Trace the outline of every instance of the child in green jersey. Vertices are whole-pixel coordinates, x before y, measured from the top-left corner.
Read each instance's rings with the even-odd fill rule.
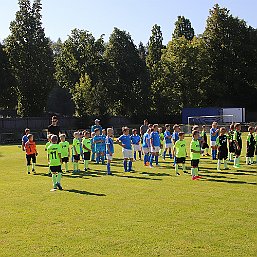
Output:
[[[234,125],[233,122],[230,126],[230,129],[228,133],[229,147],[229,161],[232,162],[233,162],[233,156],[235,152],[235,148],[236,148],[233,138],[234,134]]]
[[[255,149],[255,145],[256,143],[254,135],[254,127],[250,126],[248,129],[249,133],[247,137],[247,147],[246,160],[246,164],[249,165],[253,164],[253,161]]]
[[[206,153],[206,156],[210,156],[209,152],[209,148],[207,136],[206,127],[205,125],[202,125],[201,137],[202,141],[202,151],[203,149]],[[205,155],[203,152],[203,156]]]
[[[255,128],[255,140],[256,144],[255,149],[255,162],[257,165],[257,125]]]
[[[220,128],[220,132],[219,135],[216,140],[216,144],[218,152],[218,156],[217,169],[219,171],[221,171],[221,161],[224,160],[224,169],[226,170],[228,169],[227,165],[228,151],[228,147],[227,145],[228,141],[226,133],[226,129],[227,128],[224,127]]]
[[[241,127],[240,123],[236,123],[235,126],[235,133],[234,131],[233,139],[235,143],[236,148],[235,151],[234,168],[239,168],[240,166],[240,158],[242,147],[241,129]]]
[[[91,146],[90,133],[89,131],[85,131],[83,132],[84,136],[82,140],[82,146],[84,162],[84,171],[86,172],[88,169],[88,164],[90,159],[91,151]]]
[[[51,143],[51,138],[52,134],[48,134],[47,137],[48,142],[46,143],[45,148],[46,153],[47,151],[47,150]],[[49,164],[48,162],[49,169],[48,170],[48,176],[52,176]],[[47,160],[48,158],[48,153],[47,155]]]
[[[50,169],[52,174],[53,188],[51,191],[56,191],[58,187],[59,190],[63,190],[63,189],[61,185],[62,172],[61,165],[61,149],[59,144],[58,143],[58,138],[56,135],[52,135],[51,140],[52,143],[50,145],[47,149],[48,154],[48,158]]]
[[[178,171],[180,162],[182,164],[182,168],[184,173],[187,173],[185,164],[187,152],[186,154],[186,143],[184,139],[184,132],[179,132],[178,134],[179,138],[180,139],[176,141],[174,147],[174,155],[176,158],[175,169],[177,177],[179,175],[180,175]]]
[[[80,159],[80,141],[79,136],[80,138],[80,133],[78,132],[74,132],[74,137],[72,146],[73,162],[73,173],[75,173],[79,172],[79,163],[78,163]]]
[[[61,148],[61,153],[62,163],[65,163],[65,172],[68,172],[68,164],[70,156],[70,148],[69,143],[70,142],[66,141],[66,136],[65,134],[61,134],[60,137],[60,142],[59,144]]]
[[[190,146],[191,167],[191,170],[192,180],[196,180],[200,178],[202,177],[198,175],[198,167],[200,159],[201,153],[202,153],[200,144],[199,139],[199,131],[194,130],[192,133],[192,140]]]

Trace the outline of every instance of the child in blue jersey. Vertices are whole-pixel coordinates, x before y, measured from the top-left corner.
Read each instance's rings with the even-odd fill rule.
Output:
[[[170,130],[170,124],[166,124],[165,127],[166,129],[164,133],[165,147],[165,149],[163,153],[163,158],[165,161],[167,150],[169,150],[169,155],[171,160],[172,158],[172,136]]]
[[[114,151],[113,134],[113,130],[112,128],[108,128],[107,131],[107,136],[105,140],[107,141],[105,141],[106,147],[106,151],[107,167],[107,175],[112,175],[111,170],[111,164],[113,157]]]
[[[144,164],[145,166],[149,166],[150,160],[150,138],[151,130],[152,129],[148,128],[146,133],[143,136],[143,140],[142,147],[144,155]]]
[[[139,154],[139,160],[141,160],[141,148],[140,144],[141,138],[137,133],[137,129],[133,129],[132,131],[131,140],[133,148],[134,154],[134,160],[136,160],[136,152],[140,153]]]
[[[217,159],[217,149],[216,142],[217,138],[219,135],[219,129],[217,128],[218,126],[217,122],[213,122],[212,124],[212,128],[210,130],[210,143],[212,150],[212,159],[215,160]]]
[[[102,129],[102,137],[104,141],[102,147],[103,145],[104,155],[104,160],[106,160],[106,143],[105,145],[106,141],[106,137],[107,137],[106,133],[106,129]]]
[[[120,136],[117,140],[118,144],[122,147],[122,151],[124,159],[123,163],[124,167],[124,171],[127,172],[128,172],[132,171],[132,167],[133,155],[132,150],[131,139],[129,133],[129,128],[127,127],[123,127],[122,129],[123,135]]]
[[[153,161],[155,157],[156,166],[159,166],[158,159],[160,148],[160,144],[161,144],[160,140],[160,136],[158,130],[158,124],[154,124],[153,127],[153,132],[151,132],[150,137],[151,154],[150,159],[150,166],[152,169],[153,165]]]
[[[96,152],[95,151],[95,145],[93,141],[95,134],[95,132],[92,132],[91,135],[91,140],[90,138],[91,142],[91,153],[92,153],[91,157],[91,161],[96,161],[95,156]]]
[[[103,141],[103,138],[101,134],[100,136],[100,129],[96,128],[95,131],[95,135],[93,139],[93,141],[95,145],[96,161],[97,164],[99,164],[101,160],[103,165],[104,163],[104,153],[105,141]]]

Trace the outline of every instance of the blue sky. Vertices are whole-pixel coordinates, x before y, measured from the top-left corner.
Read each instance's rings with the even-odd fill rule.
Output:
[[[141,40],[145,45],[150,37],[152,25],[157,24],[161,26],[165,44],[170,40],[174,27],[174,23],[179,15],[183,15],[190,19],[197,35],[204,31],[206,20],[209,14],[209,10],[217,3],[221,6],[230,9],[232,14],[243,19],[251,26],[257,28],[257,0],[224,0],[220,1],[204,0],[186,0],[182,1],[176,0],[42,0],[43,8],[42,12],[43,18],[42,20],[46,35],[55,41],[59,36],[62,40],[66,39],[72,29],[76,28],[88,30],[97,38],[102,34],[105,34],[105,42],[108,38],[114,27],[128,31],[137,45]],[[18,9],[18,0],[0,0],[0,41],[8,36],[10,23],[15,17],[15,13]]]

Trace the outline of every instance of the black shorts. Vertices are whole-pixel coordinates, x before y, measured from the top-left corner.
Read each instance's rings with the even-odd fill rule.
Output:
[[[235,153],[236,147],[235,143],[234,142],[234,141],[230,142],[229,143],[229,152],[231,153]]]
[[[257,155],[257,146],[256,144],[255,155]]]
[[[226,160],[228,157],[228,149],[221,149],[223,150],[219,150],[218,153],[217,158],[218,156],[218,160],[224,160],[222,159]]]
[[[193,168],[197,168],[199,164],[200,159],[199,161],[199,159],[194,159],[196,160],[191,160],[191,165]]]
[[[235,150],[235,155],[240,156],[241,154],[241,147],[238,151],[237,147]]]
[[[207,142],[204,142],[202,145],[202,149],[210,148],[209,147],[209,146]]]
[[[27,162],[27,166],[31,165],[31,161],[32,159],[32,163],[36,163],[36,154],[32,154],[30,155],[26,155]]]
[[[84,160],[90,160],[90,157],[91,153],[89,152],[84,152],[83,154]]]
[[[246,157],[254,157],[255,146],[254,148],[254,146],[251,146],[247,147],[247,150]]]
[[[63,157],[62,160],[63,163],[68,163],[69,161],[69,157]]]
[[[184,164],[186,160],[186,159],[187,158],[183,157],[178,158],[180,157],[176,157],[176,162],[177,164],[182,163]]]
[[[61,165],[59,166],[50,166],[50,171],[53,173],[58,173],[62,172]]]
[[[77,161],[81,160],[80,159],[80,155],[73,155],[73,159]]]

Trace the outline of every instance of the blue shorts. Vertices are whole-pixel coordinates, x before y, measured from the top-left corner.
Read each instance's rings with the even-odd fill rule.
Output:
[[[95,151],[96,153],[105,152],[105,147],[98,147],[94,149],[96,150]]]

